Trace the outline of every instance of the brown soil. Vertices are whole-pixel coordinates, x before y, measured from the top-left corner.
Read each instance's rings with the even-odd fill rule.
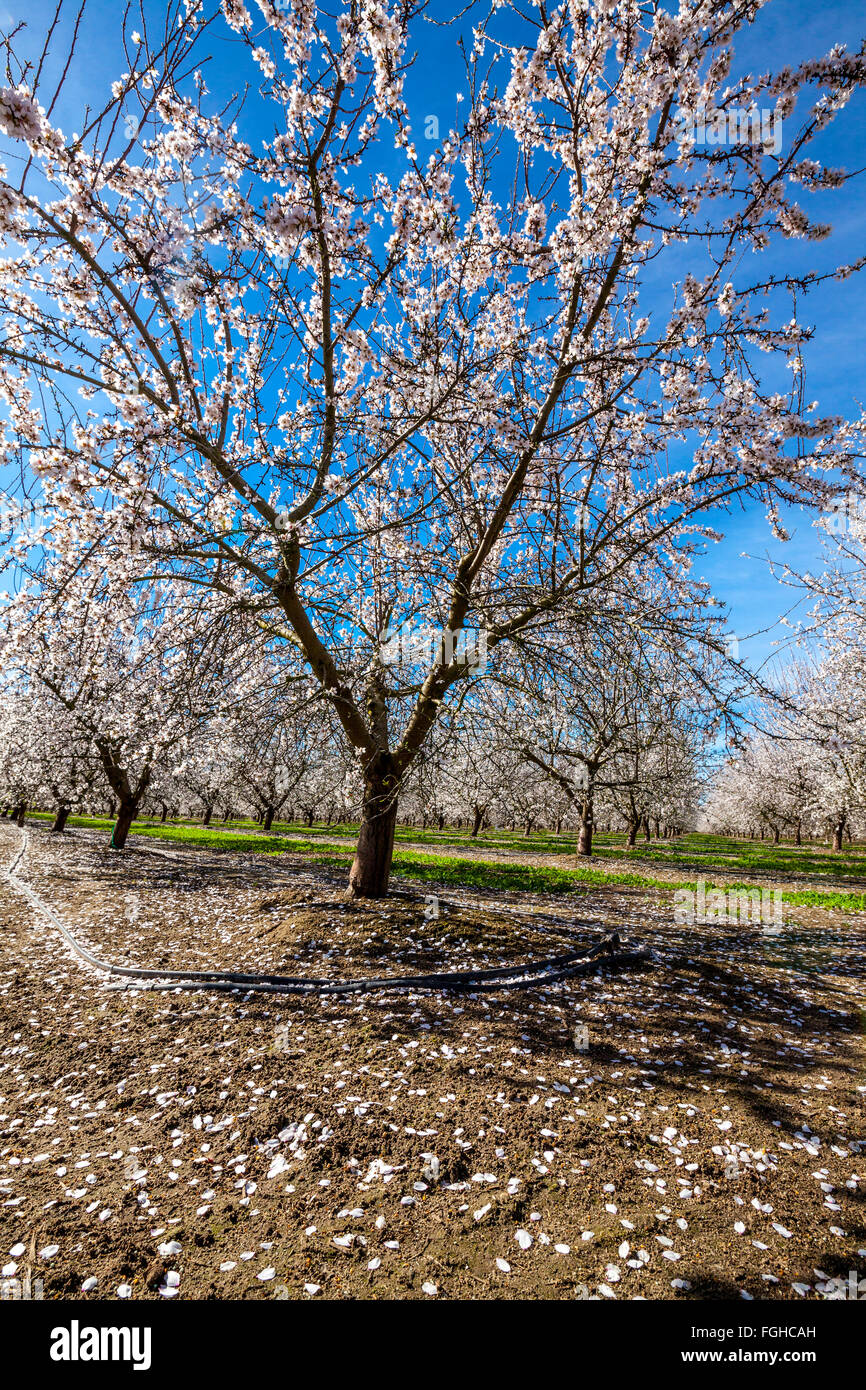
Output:
[[[348,906],[334,878],[269,856],[108,851],[85,835],[57,837],[36,829],[20,875],[97,953],[118,963],[190,969],[225,968],[346,977],[511,964],[565,950],[613,922],[656,950],[653,968],[494,994],[388,993],[327,999],[120,990],[74,957],[58,933],[6,882],[0,879],[0,1261],[6,1278],[41,1279],[45,1298],[76,1298],[89,1276],[99,1280],[90,1297],[160,1298],[169,1270],[179,1274],[179,1298],[296,1298],[407,1298],[822,1298],[831,1278],[866,1273],[863,972],[866,925],[857,916],[795,913],[779,938],[746,928],[676,927],[670,902],[634,890],[583,892],[575,899],[449,891],[432,918],[424,899]],[[0,863],[11,863],[20,832],[0,823]],[[589,1051],[575,1050],[574,1029],[589,1028]],[[533,908],[562,921],[532,921]]]

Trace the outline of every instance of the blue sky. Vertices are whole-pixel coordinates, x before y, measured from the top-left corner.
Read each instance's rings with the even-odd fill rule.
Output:
[[[786,545],[775,541],[758,504],[749,503],[744,511],[719,520],[726,537],[696,563],[696,573],[709,580],[717,597],[730,607],[730,628],[740,638],[740,656],[756,663],[766,660],[785,631],[776,626],[779,615],[792,605],[796,595],[773,580],[766,558],[803,570],[820,567],[820,536],[805,512],[786,517],[793,536]],[[862,275],[817,289],[801,306],[801,319],[816,326],[816,341],[807,349],[807,399],[817,400],[822,413],[854,414],[866,397],[866,360],[863,325],[866,320],[866,278]],[[817,6],[804,0],[773,0],[735,45],[734,71],[760,72],[822,55],[836,42],[855,50],[866,27],[866,10],[854,0]],[[834,234],[824,243],[789,242],[765,256],[761,271],[789,266],[820,271],[854,259],[866,249],[866,175],[836,193],[809,200],[806,207],[834,225]],[[422,24],[419,56],[406,87],[413,128],[420,145],[426,116],[437,115],[442,133],[454,122],[454,92],[465,89],[454,27]],[[84,63],[79,62],[59,113],[59,124],[70,134],[86,100],[101,106],[109,84],[124,67],[116,39],[122,8],[113,0],[91,0],[83,32]],[[814,156],[850,169],[866,166],[866,93],[860,93],[813,148]],[[10,19],[27,19],[33,43],[42,37],[55,12],[55,0],[0,0],[0,27],[8,28]],[[209,41],[214,66],[223,78],[233,72],[238,56],[238,42],[225,25],[216,25]],[[144,0],[148,15],[162,14],[162,0]],[[661,262],[660,273],[677,279],[689,264],[680,262],[674,274]],[[771,629],[748,642],[745,635],[762,629]]]

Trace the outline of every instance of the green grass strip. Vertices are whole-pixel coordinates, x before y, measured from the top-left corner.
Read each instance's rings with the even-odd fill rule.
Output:
[[[568,894],[595,887],[631,887],[670,892],[681,888],[697,892],[697,881],[668,882],[636,873],[614,873],[587,867],[567,869],[464,859],[457,856],[418,853],[395,848],[392,865],[396,876],[423,882],[469,886],[493,890]],[[317,836],[302,838],[277,834],[241,835],[200,826],[135,823],[130,834],[220,852],[251,852],[259,854],[303,854],[318,863],[344,868],[352,861],[353,850],[316,843]],[[858,892],[807,890],[782,890],[783,903],[854,912],[866,911],[866,894]],[[705,882],[706,891],[750,892],[761,886],[749,882],[716,884]],[[103,818],[71,817],[68,824],[92,828],[110,828],[114,822]]]

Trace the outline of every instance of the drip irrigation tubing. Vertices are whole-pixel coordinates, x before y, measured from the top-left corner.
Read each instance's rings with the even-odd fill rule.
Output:
[[[476,970],[343,980],[314,979],[267,974],[224,971],[188,971],[119,966],[103,960],[78,941],[56,912],[28,885],[16,876],[29,846],[29,832],[22,827],[22,844],[3,876],[12,887],[53,924],[73,951],[93,968],[125,981],[136,982],[135,988],[162,990],[209,990],[246,993],[293,994],[311,996],[338,995],[396,990],[423,990],[479,993],[551,984],[590,971],[602,965],[614,966],[644,964],[651,958],[648,948],[619,949],[623,943],[615,932],[588,949],[574,950],[533,963]]]

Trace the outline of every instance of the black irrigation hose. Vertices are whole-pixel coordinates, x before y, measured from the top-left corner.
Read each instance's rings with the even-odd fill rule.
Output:
[[[143,987],[155,989],[212,990],[311,995],[365,993],[397,989],[413,990],[418,989],[483,992],[553,983],[587,971],[600,964],[632,964],[648,960],[650,952],[645,948],[618,952],[620,938],[616,932],[588,950],[572,951],[532,964],[457,972],[439,972],[410,976],[336,981],[222,971],[178,971],[119,966],[103,961],[78,942],[59,917],[33,890],[15,877],[15,871],[25,854],[29,843],[29,833],[22,828],[23,844],[5,875],[10,884],[51,920],[74,951],[96,969],[114,976],[153,982]]]

